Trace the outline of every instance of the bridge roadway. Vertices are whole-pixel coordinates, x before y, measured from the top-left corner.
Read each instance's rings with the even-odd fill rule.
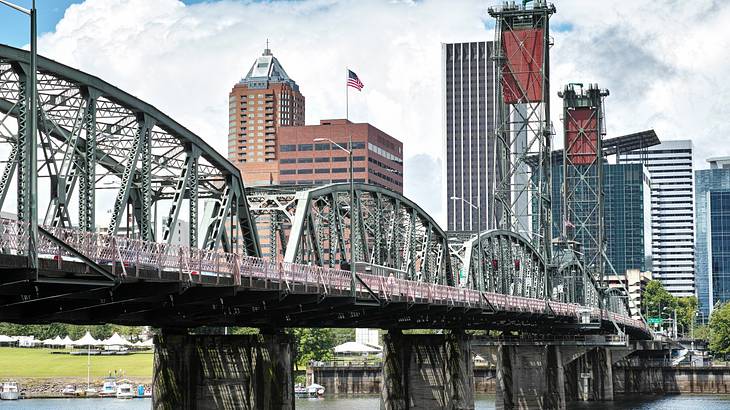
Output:
[[[648,338],[648,330],[642,322],[597,308],[591,310],[591,325],[580,325],[580,315],[585,309],[581,305],[492,293],[358,272],[353,295],[350,271],[290,263],[273,263],[264,259],[217,251],[210,251],[61,228],[42,228],[38,249],[40,264],[39,276],[24,268],[27,259],[21,254],[25,243],[19,221],[1,219],[0,266],[4,272],[0,276],[0,320],[21,323],[67,322],[72,323],[112,323],[161,327],[230,326],[249,326],[265,328],[298,327],[339,327],[505,329],[550,333],[615,331],[613,321],[635,338]]]

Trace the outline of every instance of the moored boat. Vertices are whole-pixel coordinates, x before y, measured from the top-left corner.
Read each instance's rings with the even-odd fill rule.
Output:
[[[101,391],[97,394],[101,397],[115,397],[117,390],[116,377],[108,377],[104,380]]]
[[[313,383],[308,386],[304,387],[303,385],[295,385],[294,391],[295,397],[304,398],[316,398],[323,397],[325,392],[324,386],[314,383]]]
[[[116,394],[116,398],[121,399],[131,399],[135,397],[135,392],[133,391],[133,387],[131,384],[127,383],[122,383],[117,386]]]
[[[76,387],[72,385],[67,385],[62,389],[61,393],[63,396],[74,397],[78,395],[77,392]]]
[[[0,399],[5,400],[18,400],[20,397],[20,395],[17,383],[13,381],[8,381],[3,383],[0,387]]]

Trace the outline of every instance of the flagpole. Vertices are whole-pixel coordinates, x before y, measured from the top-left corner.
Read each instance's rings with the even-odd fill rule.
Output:
[[[355,237],[354,232],[355,225],[354,192],[353,157],[353,151],[352,136],[350,131],[349,122],[349,68],[346,67],[346,133],[348,134],[349,142],[349,146],[348,146],[350,190],[349,196],[350,208],[350,224],[349,228],[350,246],[350,262],[351,284],[351,294],[353,298],[356,296],[356,280],[355,257],[355,245],[354,241]]]

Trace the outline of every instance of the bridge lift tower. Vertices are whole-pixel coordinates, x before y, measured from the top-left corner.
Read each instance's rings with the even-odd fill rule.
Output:
[[[600,288],[604,287],[603,279],[606,267],[603,184],[603,169],[604,161],[602,140],[606,133],[603,106],[605,97],[609,95],[608,89],[599,89],[598,84],[584,84],[575,83],[566,85],[563,91],[557,94],[563,99],[563,118],[564,142],[562,176],[562,243],[581,248],[572,250],[581,255],[584,268],[598,284]]]
[[[530,4],[528,0],[516,5],[514,1],[488,9],[489,14],[496,19],[494,58],[499,67],[498,98],[496,105],[495,150],[494,164],[495,186],[494,202],[491,216],[497,227],[517,233],[527,238],[548,262],[551,258],[550,150],[553,132],[550,120],[549,76],[549,49],[552,43],[549,34],[549,19],[556,10],[554,6],[542,0],[537,0]]]

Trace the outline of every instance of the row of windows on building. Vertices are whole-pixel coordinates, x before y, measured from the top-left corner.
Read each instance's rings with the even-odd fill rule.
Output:
[[[280,175],[308,174],[312,174],[339,173],[343,173],[348,172],[348,168],[318,168],[314,169],[288,169],[280,170]],[[353,172],[365,172],[365,167],[353,167]]]
[[[286,144],[280,145],[280,151],[283,152],[311,151],[315,150],[320,151],[327,150],[331,150],[336,147],[329,143],[318,143],[314,144]],[[365,143],[363,142],[352,142],[352,149],[365,149]]]
[[[339,162],[347,162],[349,157],[320,157],[314,158],[308,157],[310,158],[283,158],[278,161],[282,164],[307,163],[316,163]],[[362,156],[353,156],[353,162],[364,161],[366,157]]]

